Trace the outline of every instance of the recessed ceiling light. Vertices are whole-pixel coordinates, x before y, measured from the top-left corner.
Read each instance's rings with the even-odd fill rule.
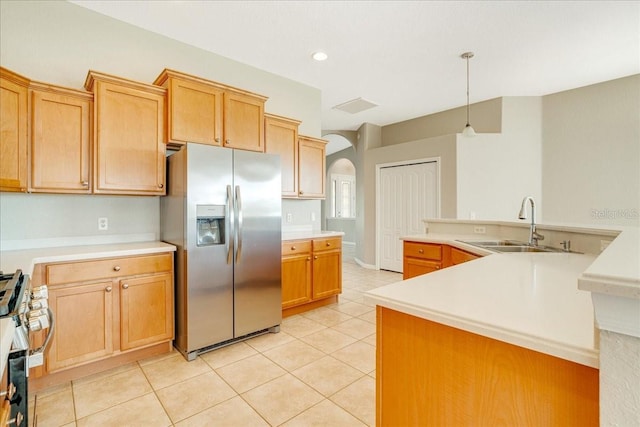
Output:
[[[312,58],[317,61],[323,61],[327,59],[328,57],[328,56],[325,52],[319,51],[316,52],[312,54]]]

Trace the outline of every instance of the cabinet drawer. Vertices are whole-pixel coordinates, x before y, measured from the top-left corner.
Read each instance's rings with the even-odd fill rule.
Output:
[[[283,256],[299,254],[304,253],[309,253],[311,250],[311,241],[283,241],[282,244],[281,255]]]
[[[341,237],[335,238],[313,239],[313,252],[325,251],[330,250],[341,249]]]
[[[172,254],[166,254],[121,258],[115,258],[58,264],[51,264],[46,266],[46,283],[50,285],[55,284],[88,281],[100,279],[170,271],[172,267]]]
[[[411,257],[423,259],[442,260],[442,249],[441,245],[424,243],[410,242],[404,241],[404,257]]]

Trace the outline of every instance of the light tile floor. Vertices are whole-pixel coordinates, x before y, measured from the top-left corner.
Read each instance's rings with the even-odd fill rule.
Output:
[[[338,303],[284,319],[279,333],[264,335],[201,355],[190,363],[176,352],[144,360],[42,391],[37,394],[37,421],[39,427],[130,426],[352,426],[375,425],[375,308],[364,301],[362,294],[368,290],[401,280],[401,274],[360,268],[354,261],[351,247],[344,245],[343,290]]]

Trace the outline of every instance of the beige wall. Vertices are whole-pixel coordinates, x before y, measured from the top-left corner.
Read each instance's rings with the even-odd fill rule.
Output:
[[[312,136],[320,136],[320,117],[321,95],[319,90],[129,25],[67,2],[55,1],[23,2],[15,1],[0,1],[0,65],[32,79],[73,88],[81,89],[88,71],[92,69],[151,84],[164,68],[171,68],[255,92],[270,97],[265,106],[268,112],[301,120],[300,133]],[[0,242],[6,250],[9,239],[59,239],[95,236],[97,241],[107,235],[114,236],[129,235],[133,232],[159,234],[159,202],[157,197],[65,196],[1,193],[0,198]],[[295,213],[295,219],[304,225],[312,224],[316,230],[320,228],[320,201],[287,201],[282,204]],[[96,219],[101,216],[109,217],[109,231],[98,233]],[[316,217],[315,223],[310,220],[312,212]]]
[[[599,225],[611,224],[620,225],[640,225],[640,74],[550,95],[543,97],[543,111],[542,187],[544,202],[544,218],[549,221]]]
[[[466,106],[416,118],[382,127],[382,146],[393,145],[427,138],[453,134],[461,132],[466,122]],[[502,129],[502,97],[477,103],[470,104],[470,121],[476,132],[487,133],[500,133]]]

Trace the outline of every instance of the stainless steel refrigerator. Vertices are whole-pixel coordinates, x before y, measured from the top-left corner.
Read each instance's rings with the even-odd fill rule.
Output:
[[[281,319],[281,175],[279,156],[191,143],[187,144],[167,158],[167,195],[160,199],[161,240],[176,245],[175,279],[176,335],[174,346],[189,360],[194,360],[198,353],[264,332],[278,332]]]

